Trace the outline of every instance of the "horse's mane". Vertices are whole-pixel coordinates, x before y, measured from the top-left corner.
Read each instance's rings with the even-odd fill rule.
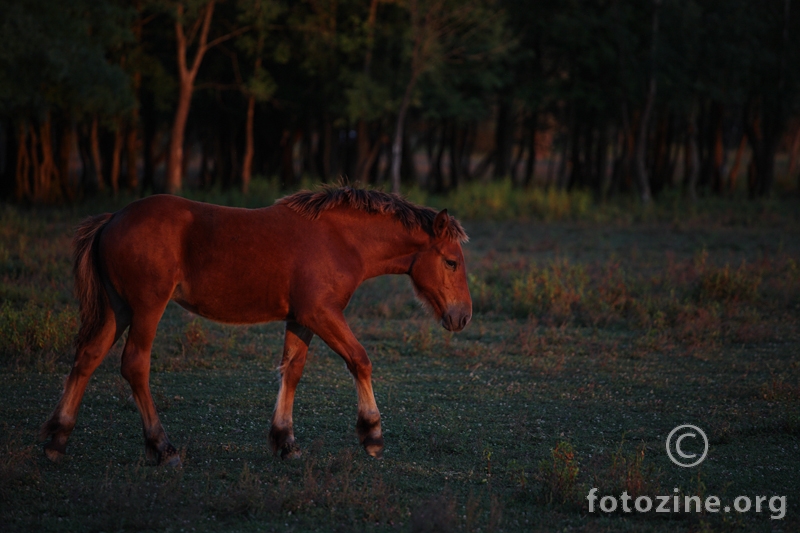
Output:
[[[342,206],[373,214],[391,214],[402,223],[405,228],[411,230],[420,228],[433,236],[433,221],[438,212],[431,208],[417,205],[396,194],[375,190],[360,189],[349,186],[324,186],[314,191],[303,190],[277,200],[276,204],[284,205],[312,220],[317,218],[326,210]],[[447,234],[451,240],[463,243],[468,241],[468,237],[461,225],[454,217],[450,216]]]

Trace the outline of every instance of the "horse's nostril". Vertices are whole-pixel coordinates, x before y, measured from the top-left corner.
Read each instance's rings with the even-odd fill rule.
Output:
[[[460,329],[462,329],[466,327],[470,320],[470,315],[463,315],[460,320]]]
[[[449,331],[452,331],[453,327],[453,324],[452,315],[448,314],[443,315],[441,322],[442,326]]]

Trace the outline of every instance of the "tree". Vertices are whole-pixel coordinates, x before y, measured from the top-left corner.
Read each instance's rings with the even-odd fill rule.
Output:
[[[0,25],[4,38],[0,44],[0,113],[16,132],[13,159],[13,187],[17,201],[52,202],[72,198],[73,186],[68,175],[73,139],[74,122],[87,117],[110,117],[133,106],[133,100],[126,74],[119,66],[108,61],[107,55],[129,39],[128,29],[131,12],[112,3],[97,4],[87,0],[79,0],[68,4],[52,0],[32,0],[28,2],[0,2]],[[9,181],[12,173],[7,165],[4,180]]]
[[[650,202],[652,198],[650,183],[645,162],[645,157],[650,120],[655,102],[657,85],[656,76],[656,64],[657,44],[659,28],[659,11],[661,0],[653,0],[652,27],[649,77],[645,101],[638,128],[635,159],[635,168],[642,202],[646,204]]]
[[[273,23],[282,11],[282,6],[277,2],[267,2],[259,0],[242,1],[239,17],[240,24],[245,25],[249,24],[253,31],[244,35],[239,39],[238,46],[254,63],[252,76],[242,90],[247,100],[247,105],[245,131],[245,147],[241,172],[242,190],[246,195],[251,180],[254,151],[254,138],[253,133],[256,102],[265,102],[271,98],[277,87],[275,81],[263,67],[263,58],[265,51],[265,46]]]
[[[391,154],[391,173],[392,191],[400,192],[400,170],[404,130],[406,115],[411,104],[414,89],[422,76],[440,66],[449,62],[485,59],[498,52],[501,48],[472,47],[474,41],[481,40],[487,36],[496,37],[498,25],[502,20],[500,10],[489,9],[496,6],[492,0],[469,0],[457,2],[453,0],[408,0],[407,8],[410,21],[408,43],[410,47],[404,92],[398,109]]]
[[[199,3],[177,2],[174,7],[174,26],[178,73],[178,97],[171,132],[167,162],[166,191],[173,194],[181,189],[183,174],[183,148],[186,125],[188,118],[197,75],[204,57],[209,50],[247,30],[247,26],[241,27],[210,40],[209,38],[216,0],[205,0]],[[194,56],[190,57],[190,50],[194,45]]]

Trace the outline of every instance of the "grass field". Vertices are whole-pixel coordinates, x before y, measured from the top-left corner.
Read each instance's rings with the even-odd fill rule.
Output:
[[[32,211],[0,206],[0,524],[1,531],[796,531],[800,529],[800,229],[795,211],[713,212],[708,216],[644,217],[637,222],[619,213],[604,221],[583,217],[557,221],[463,221],[472,241],[465,248],[475,313],[471,326],[457,336],[444,331],[419,307],[405,278],[378,278],[359,289],[346,314],[373,361],[375,389],[386,439],[385,459],[376,461],[362,452],[355,436],[356,393],[342,361],[315,338],[295,405],[295,431],[305,455],[287,463],[271,455],[266,435],[278,384],[276,370],[282,344],[282,324],[236,327],[214,325],[171,304],[163,318],[154,349],[152,388],[166,430],[183,455],[183,469],[156,468],[146,464],[139,417],[119,372],[119,343],[91,380],[65,459],[59,465],[47,462],[36,439],[39,428],[54,407],[71,361],[70,344],[77,325],[70,275],[70,229],[85,214],[109,208],[98,204],[78,208]],[[592,487],[611,496],[713,495],[729,506],[737,496],[786,496],[785,517],[776,521],[766,503],[761,512],[646,513],[590,512],[586,497]],[[686,423],[702,427],[711,442],[707,459],[695,468],[679,468],[668,459],[664,443],[672,428]]]

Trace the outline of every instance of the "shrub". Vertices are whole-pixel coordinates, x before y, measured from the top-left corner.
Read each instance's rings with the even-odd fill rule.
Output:
[[[512,303],[514,313],[520,316],[537,315],[545,315],[558,324],[563,324],[571,319],[582,299],[589,280],[583,268],[571,266],[566,262],[554,262],[547,269],[532,268],[525,274],[514,279],[512,283]]]
[[[762,278],[759,272],[750,269],[743,263],[738,269],[732,270],[728,264],[723,268],[706,267],[700,275],[696,293],[698,301],[725,302],[737,301],[742,302],[751,302],[757,299]]]

